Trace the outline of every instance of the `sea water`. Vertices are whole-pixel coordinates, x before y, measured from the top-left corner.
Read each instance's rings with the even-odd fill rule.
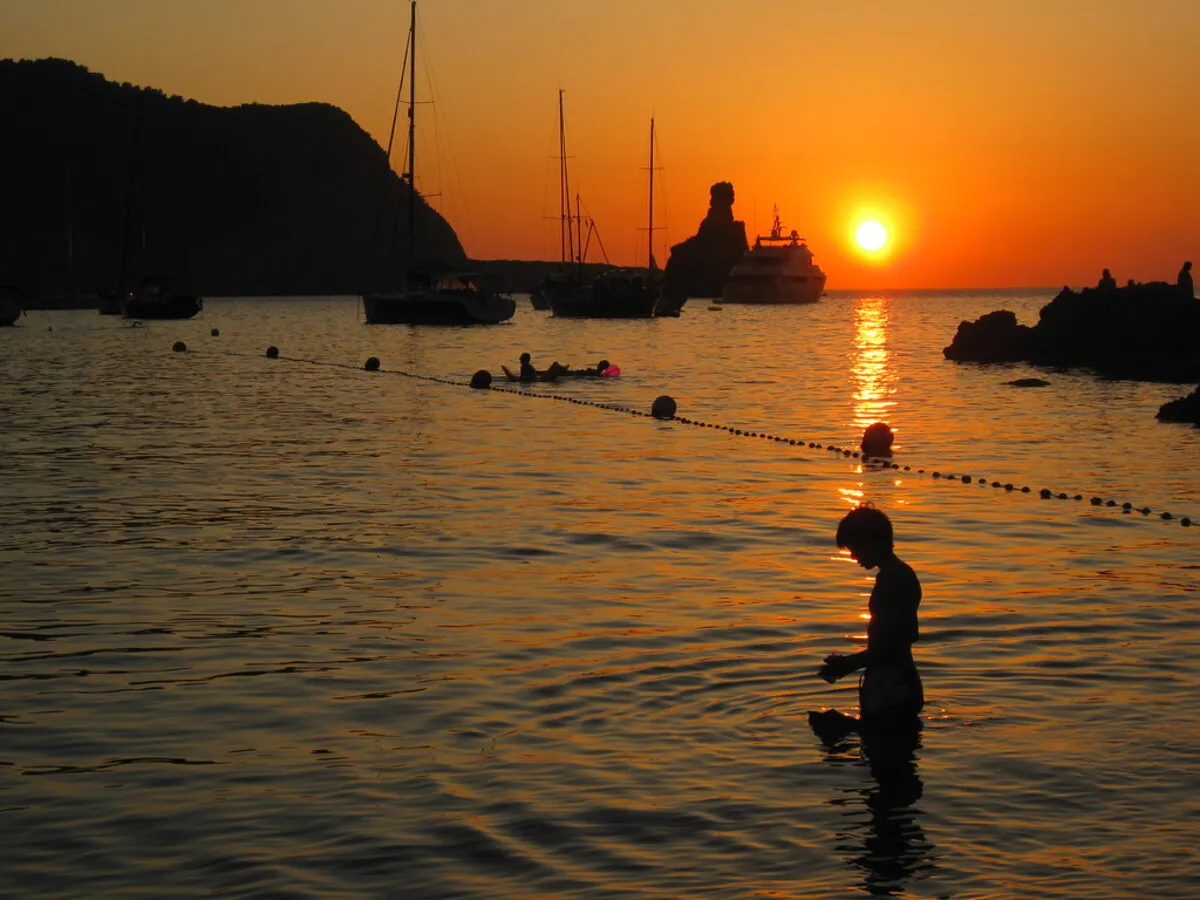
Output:
[[[813,307],[774,309],[689,303],[680,319],[620,322],[557,320],[521,299],[510,324],[466,329],[363,325],[355,298],[208,301],[195,320],[139,325],[86,312],[32,312],[0,335],[0,895],[48,897],[744,898],[748,897],[1185,898],[1199,897],[1200,697],[1200,528],[1179,523],[1200,513],[1200,429],[1155,422],[1156,407],[1193,387],[1101,380],[1087,373],[948,363],[941,353],[960,321],[1003,307],[1031,325],[1052,291],[830,296]],[[834,547],[838,518],[863,499],[887,511],[925,590],[917,655],[928,697],[920,740],[891,771],[854,738],[826,746],[807,727],[808,710],[857,705],[852,678],[832,687],[814,676],[824,655],[861,646],[870,577]],[[410,375],[466,382],[476,369],[513,368],[523,350],[539,365],[617,363],[623,375],[482,392]],[[898,469],[867,467],[845,454],[876,419],[892,424]],[[647,410],[659,394],[675,397],[679,416],[786,439],[781,442],[591,406]],[[1031,375],[1051,382],[1033,390],[1005,384]]]

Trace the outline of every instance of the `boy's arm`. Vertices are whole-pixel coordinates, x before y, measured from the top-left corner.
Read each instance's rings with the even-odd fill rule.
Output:
[[[826,658],[824,665],[818,670],[818,675],[828,682],[831,683],[867,665],[870,653],[869,648],[857,653],[848,655],[832,654]]]

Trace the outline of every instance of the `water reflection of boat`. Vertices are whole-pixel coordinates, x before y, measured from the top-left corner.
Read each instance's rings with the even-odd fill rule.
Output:
[[[813,261],[813,255],[795,229],[785,235],[777,208],[775,207],[771,235],[757,237],[754,245],[731,271],[724,286],[722,298],[723,302],[765,304],[801,304],[818,302],[825,289],[826,275]]]
[[[408,239],[403,286],[364,294],[362,298],[364,315],[367,324],[426,324],[439,325],[494,324],[510,319],[516,310],[514,300],[477,284],[474,274],[449,270],[445,267],[416,265],[416,238],[415,133],[416,3],[410,3],[410,24],[407,55],[409,64],[408,133],[408,156],[403,178],[407,186]],[[397,95],[397,112],[400,99]]]

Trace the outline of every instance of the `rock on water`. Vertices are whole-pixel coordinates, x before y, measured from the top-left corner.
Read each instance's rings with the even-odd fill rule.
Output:
[[[1161,421],[1191,423],[1200,426],[1200,386],[1190,394],[1163,404],[1159,409],[1155,417]]]
[[[1085,367],[1107,377],[1173,382],[1200,382],[1200,303],[1176,286],[1162,281],[1113,289],[1086,288],[1076,293],[1067,287],[1041,309],[1038,323],[1031,328],[1017,323],[1014,313],[1004,310],[988,313],[974,322],[962,322],[951,344],[943,350],[947,359],[988,363],[1021,361],[1047,367]]]
[[[733,218],[734,187],[730,182],[719,182],[711,186],[709,209],[694,236],[672,247],[665,271],[665,290],[667,298],[720,297],[729,272],[748,250],[745,223]]]

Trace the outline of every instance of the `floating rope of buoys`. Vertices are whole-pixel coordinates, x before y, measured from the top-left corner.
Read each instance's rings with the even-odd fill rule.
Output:
[[[394,375],[427,382],[568,403],[701,428],[715,429],[733,435],[826,452],[845,458],[859,459],[864,470],[879,471],[885,470],[928,475],[933,479],[1004,490],[1008,493],[1033,494],[1031,486],[990,480],[986,477],[917,468],[882,457],[874,457],[859,450],[731,426],[677,415],[678,405],[672,397],[665,395],[656,397],[649,412],[550,392],[528,390],[523,387],[498,387],[493,385],[490,372],[483,369],[477,371],[468,382],[394,369],[383,369],[378,357],[369,357],[362,367],[341,363],[281,356],[277,347],[269,346],[266,352],[267,358],[314,365]],[[1127,501],[1121,503],[1095,495],[1088,500],[1093,507],[1119,509],[1126,514],[1139,513],[1145,518],[1154,512],[1149,506],[1137,506]],[[1042,488],[1036,492],[1041,499],[1082,502],[1084,495]],[[1190,528],[1194,521],[1189,516],[1182,516],[1178,521],[1182,527]],[[1163,521],[1175,521],[1174,514],[1162,510],[1158,517]],[[223,350],[224,355],[241,355]]]

